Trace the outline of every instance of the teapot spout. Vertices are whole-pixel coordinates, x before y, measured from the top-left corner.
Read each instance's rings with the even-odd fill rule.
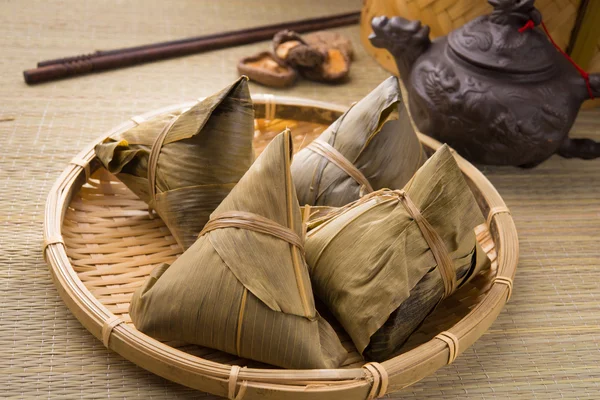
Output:
[[[565,158],[577,158],[590,160],[591,159],[595,159],[600,157],[600,142],[597,142],[591,139],[583,138],[578,138],[574,139],[567,137],[561,145],[558,151],[559,155]]]
[[[410,21],[400,17],[389,18],[384,16],[373,18],[372,23],[373,33],[368,37],[373,47],[384,48],[389,51],[394,58],[402,79],[404,80],[408,77],[413,66],[416,60],[428,49],[431,44],[429,37],[430,30],[428,26],[422,25],[420,21]]]

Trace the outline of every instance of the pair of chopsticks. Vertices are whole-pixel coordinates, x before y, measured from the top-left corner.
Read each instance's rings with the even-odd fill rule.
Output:
[[[360,11],[326,17],[316,18],[227,32],[128,48],[104,51],[99,51],[89,54],[38,62],[37,68],[26,70],[23,73],[26,84],[35,84],[95,72],[120,68],[165,59],[199,53],[206,51],[247,44],[270,39],[280,30],[289,29],[300,33],[349,25],[358,23],[360,19]]]

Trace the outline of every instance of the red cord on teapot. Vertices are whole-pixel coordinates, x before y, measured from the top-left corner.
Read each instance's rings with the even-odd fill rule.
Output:
[[[589,79],[589,74],[584,70],[565,52],[559,47],[553,39],[545,25],[545,24],[542,20],[541,25],[546,34],[553,45],[577,70],[584,80],[590,97],[590,99],[594,99],[593,91],[592,90]],[[535,23],[531,20],[528,20],[526,24],[522,27],[517,30],[522,33],[529,29],[533,29],[535,27]]]

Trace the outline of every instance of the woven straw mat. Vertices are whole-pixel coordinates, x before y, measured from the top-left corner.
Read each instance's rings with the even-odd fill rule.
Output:
[[[66,164],[80,149],[103,132],[136,114],[213,93],[235,79],[237,59],[268,47],[266,42],[31,87],[24,85],[21,72],[43,59],[167,40],[282,21],[359,10],[360,0],[248,1],[177,1],[133,0],[29,1],[5,0],[0,3],[0,141],[0,397],[37,398],[215,398],[165,380],[142,369],[110,351],[82,327],[59,298],[41,254],[43,211],[47,192]],[[600,161],[567,160],[555,157],[534,170],[488,167],[483,169],[512,210],[521,241],[521,258],[512,299],[488,332],[453,363],[426,379],[390,397],[428,399],[517,399],[600,398]],[[359,26],[338,29],[353,39],[358,52],[348,85],[329,86],[304,82],[287,91],[252,86],[253,92],[270,92],[348,104],[361,98],[388,75],[359,48]],[[577,120],[573,135],[600,138],[600,111],[584,111]]]

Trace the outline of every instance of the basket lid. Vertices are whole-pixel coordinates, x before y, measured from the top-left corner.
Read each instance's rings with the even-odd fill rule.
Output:
[[[495,8],[491,14],[479,17],[469,22],[462,27],[450,33],[448,37],[449,46],[458,56],[470,63],[481,67],[509,73],[535,73],[550,69],[555,65],[554,57],[556,52],[543,32],[537,29],[529,29],[523,32],[518,31],[531,19],[536,27],[541,21],[541,13],[533,6],[534,0],[487,0]]]

